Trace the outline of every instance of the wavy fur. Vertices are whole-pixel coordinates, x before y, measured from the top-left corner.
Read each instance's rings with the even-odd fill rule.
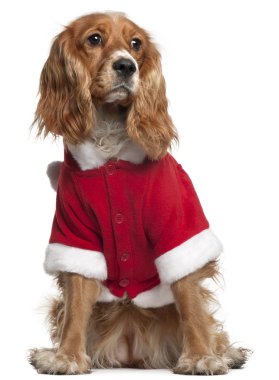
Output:
[[[40,82],[40,96],[35,119],[38,125],[38,134],[45,136],[49,134],[63,137],[66,149],[70,150],[82,170],[100,166],[112,155],[114,159],[129,159],[140,163],[146,154],[152,161],[164,157],[172,142],[177,140],[177,134],[168,112],[165,83],[161,68],[160,55],[147,32],[119,13],[85,15],[73,22],[55,38],[49,57],[42,71]],[[58,298],[53,300],[49,313],[50,333],[53,343],[53,349],[35,349],[30,352],[29,360],[39,373],[58,374],[76,374],[87,373],[92,368],[130,367],[143,368],[172,368],[175,373],[212,375],[227,373],[229,368],[241,368],[248,359],[249,350],[232,347],[221,323],[215,319],[212,305],[217,305],[214,295],[204,284],[204,280],[217,278],[219,273],[217,261],[211,261],[198,270],[179,279],[171,277],[171,292],[175,302],[166,306],[154,308],[140,308],[127,299],[108,302],[99,302],[103,288],[99,280],[82,276],[74,273],[60,272],[56,278],[60,294]],[[59,171],[59,164],[49,168],[53,188],[57,187],[56,175]],[[131,67],[129,76],[118,71],[127,64]],[[114,64],[121,59],[117,71]]]

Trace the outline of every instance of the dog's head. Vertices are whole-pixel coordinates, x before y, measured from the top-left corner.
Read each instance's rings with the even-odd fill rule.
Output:
[[[97,13],[82,17],[73,22],[58,35],[54,41],[48,58],[41,73],[40,86],[40,98],[36,112],[36,121],[38,122],[39,134],[47,135],[50,131],[54,136],[61,135],[67,143],[78,144],[85,140],[92,131],[96,122],[96,109],[105,104],[109,104],[127,112],[126,127],[128,135],[142,147],[150,158],[155,160],[164,156],[172,140],[178,138],[167,110],[167,101],[165,91],[165,82],[161,70],[160,55],[155,46],[146,32],[121,14],[111,13]]]

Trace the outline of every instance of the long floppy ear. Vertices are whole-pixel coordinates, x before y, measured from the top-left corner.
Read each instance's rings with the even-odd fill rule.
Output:
[[[152,45],[149,53],[146,57],[140,71],[140,76],[139,87],[128,115],[127,124],[127,131],[130,137],[135,141],[143,148],[147,155],[152,160],[157,160],[163,157],[166,153],[171,144],[172,140],[178,141],[177,133],[168,112],[168,104],[166,94],[165,80],[162,74],[161,66],[160,55],[156,48]]]
[[[43,68],[40,79],[40,97],[36,111],[34,123],[38,122],[38,135],[42,134],[45,136],[51,133],[55,136],[62,135],[65,141],[74,144],[78,143],[84,140],[95,123],[95,110],[92,102],[90,90],[91,78],[76,49],[72,42],[71,31],[67,29],[56,37],[51,48],[50,54]]]

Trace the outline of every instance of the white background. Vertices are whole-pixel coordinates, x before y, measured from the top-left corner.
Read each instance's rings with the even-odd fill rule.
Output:
[[[279,10],[277,1],[213,0],[132,1],[110,0],[72,1],[68,0],[52,1],[15,1],[1,2],[0,90],[1,94],[1,247],[1,342],[0,347],[1,377],[6,379],[41,378],[26,361],[27,348],[51,345],[43,322],[45,297],[53,292],[50,278],[43,271],[44,250],[48,240],[54,210],[55,194],[50,187],[45,172],[48,162],[62,158],[62,145],[49,140],[37,142],[29,131],[36,105],[39,76],[53,37],[71,20],[86,13],[105,10],[120,10],[126,12],[130,18],[152,33],[161,50],[171,115],[180,134],[180,146],[172,152],[192,178],[212,228],[222,241],[225,249],[222,259],[222,269],[225,279],[224,291],[220,293],[223,320],[233,342],[253,349],[254,353],[245,369],[231,371],[227,378],[253,379],[258,378],[270,379],[277,375],[278,355],[278,229],[279,203],[278,158],[279,42]],[[175,378],[168,370],[121,370],[98,370],[89,375],[98,378]]]

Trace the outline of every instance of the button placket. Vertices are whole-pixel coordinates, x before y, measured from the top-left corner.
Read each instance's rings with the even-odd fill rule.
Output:
[[[125,252],[123,253],[122,254],[120,258],[120,261],[123,262],[123,263],[128,261],[130,256],[129,253]]]
[[[125,288],[129,286],[133,277],[133,272],[131,264],[131,247],[132,249],[129,233],[128,223],[129,217],[129,211],[126,215],[125,209],[127,202],[124,192],[119,189],[119,181],[121,181],[124,174],[121,170],[117,170],[116,164],[113,162],[108,162],[105,168],[105,175],[108,188],[108,192],[110,200],[113,231],[115,242],[115,265],[119,268],[117,269],[118,287]]]
[[[126,287],[130,284],[130,280],[132,276],[132,269],[130,260],[131,256],[130,252],[131,250],[131,246],[127,226],[127,221],[123,213],[118,212],[115,216],[115,224],[119,226],[115,229],[119,233],[116,233],[117,249],[118,263],[120,280],[118,284],[122,287]]]
[[[116,169],[115,164],[111,163],[110,163],[106,165],[106,173],[109,175],[113,175]]]
[[[130,281],[127,279],[123,279],[119,281],[119,285],[122,287],[127,287],[129,285]]]
[[[122,224],[124,221],[124,215],[122,213],[118,212],[117,214],[116,212],[114,219],[117,224]]]

